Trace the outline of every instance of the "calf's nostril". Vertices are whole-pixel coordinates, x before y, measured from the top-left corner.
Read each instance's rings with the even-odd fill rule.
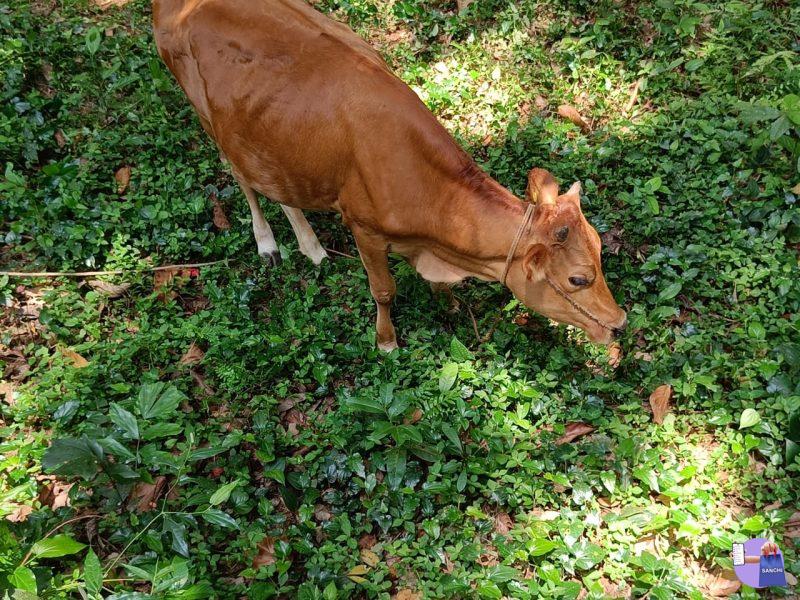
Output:
[[[622,324],[612,329],[612,334],[615,339],[621,337],[625,330],[628,323],[627,318],[622,322]]]

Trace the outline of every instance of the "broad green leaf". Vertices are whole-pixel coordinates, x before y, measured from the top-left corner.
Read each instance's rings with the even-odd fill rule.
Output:
[[[454,363],[447,363],[442,368],[439,380],[439,388],[440,392],[445,392],[451,389],[457,378],[459,369],[458,364]]]
[[[331,581],[325,588],[323,592],[323,600],[337,600],[338,596],[338,592],[335,581]]]
[[[550,552],[557,547],[557,543],[545,538],[535,538],[527,542],[526,547],[529,554],[533,557],[541,556]]]
[[[474,356],[470,350],[459,340],[455,336],[451,339],[450,350],[450,354],[453,360],[460,362],[469,361],[474,359]]]
[[[766,331],[764,327],[760,322],[756,321],[751,321],[748,326],[748,333],[750,337],[754,339],[761,340],[765,339]]]
[[[746,408],[742,413],[740,417],[740,422],[739,429],[743,429],[751,427],[757,424],[762,420],[759,414],[756,410],[751,408]]]
[[[781,107],[785,116],[793,123],[796,125],[800,125],[800,96],[793,94],[789,94],[782,99],[781,103]]]
[[[135,459],[135,455],[131,451],[118,441],[111,436],[98,440],[98,442],[105,452],[113,455],[119,458],[123,458],[127,460],[131,460]]]
[[[87,553],[84,560],[84,580],[86,588],[90,595],[98,595],[102,589],[103,579],[103,573],[101,564],[99,559],[91,547]]]
[[[98,51],[102,41],[102,30],[96,27],[92,27],[87,32],[85,38],[85,45],[88,53],[93,56]]]
[[[446,423],[442,423],[441,428],[442,432],[453,445],[457,448],[460,453],[463,452],[463,448],[462,443],[460,439],[456,430],[450,424]]]
[[[616,474],[612,471],[602,471],[600,474],[601,481],[610,494],[614,493],[616,486]]]
[[[487,570],[487,575],[490,580],[496,583],[505,583],[515,579],[519,576],[519,572],[513,567],[505,565],[497,565]]]
[[[141,438],[146,441],[150,441],[154,439],[165,437],[175,437],[183,431],[183,427],[179,423],[160,422],[147,427],[141,434]]]
[[[161,382],[142,384],[137,401],[137,408],[140,416],[146,420],[163,418],[170,415],[175,412],[181,400],[185,399],[185,395],[178,390],[174,385]]]
[[[771,121],[777,119],[780,115],[780,111],[774,107],[761,104],[756,104],[743,102],[739,104],[739,110],[742,121],[746,124],[752,124],[760,121],[767,120]]]
[[[214,492],[208,502],[213,506],[221,504],[227,501],[233,491],[239,484],[239,480],[235,480],[222,486]]]
[[[653,193],[661,189],[662,185],[662,180],[660,176],[656,176],[645,182],[644,186],[645,190],[649,192],[649,193]]]
[[[405,449],[399,448],[393,448],[386,452],[386,464],[388,485],[392,489],[398,489],[402,483],[406,472],[406,462],[407,458]]]
[[[112,403],[109,408],[109,416],[113,423],[123,431],[127,437],[134,439],[139,439],[139,430],[137,421],[135,416],[117,403]]]
[[[456,482],[456,488],[459,493],[464,491],[466,487],[467,481],[467,474],[466,470],[462,470]]]
[[[91,478],[97,473],[98,463],[103,456],[102,448],[95,442],[85,438],[79,439],[64,438],[55,440],[46,451],[42,460],[42,466],[45,472],[68,476],[79,476],[87,480]]]
[[[26,567],[20,566],[15,569],[8,577],[8,582],[16,589],[35,594],[37,593],[37,587],[35,575],[31,569]]]
[[[681,291],[682,287],[682,282],[673,282],[661,291],[659,295],[659,301],[664,301],[669,300],[675,297]]]
[[[376,399],[360,397],[348,397],[344,399],[344,405],[352,411],[363,412],[374,414],[385,414],[384,406]]]
[[[226,528],[238,529],[238,524],[231,516],[220,510],[210,508],[200,513],[201,517],[208,522],[215,525]]]
[[[85,544],[78,542],[66,534],[59,534],[39,541],[34,544],[30,551],[32,556],[39,558],[52,558],[75,554],[85,548]]]
[[[660,212],[660,205],[658,201],[655,196],[651,195],[647,195],[645,198],[645,202],[649,211],[654,215],[658,215]]]

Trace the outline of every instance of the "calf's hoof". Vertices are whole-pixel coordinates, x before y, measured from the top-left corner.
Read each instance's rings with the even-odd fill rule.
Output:
[[[329,258],[327,251],[323,247],[319,246],[311,250],[301,252],[306,255],[312,262],[315,266],[319,266],[324,259]]]
[[[398,348],[398,345],[395,339],[387,342],[378,342],[378,347],[381,352],[389,353]]]
[[[260,258],[269,264],[274,267],[278,266],[282,261],[279,250],[275,250],[270,252],[260,252],[259,254]]]

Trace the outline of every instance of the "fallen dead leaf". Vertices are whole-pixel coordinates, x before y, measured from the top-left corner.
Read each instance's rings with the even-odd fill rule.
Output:
[[[66,145],[67,141],[63,132],[61,129],[55,131],[54,137],[59,148],[63,148]]]
[[[88,282],[89,286],[103,294],[109,298],[112,299],[120,297],[126,293],[131,286],[131,283],[114,284],[106,281],[96,280],[89,280]]]
[[[171,268],[167,269],[162,269],[155,271],[153,276],[154,288],[158,293],[158,297],[163,301],[174,298],[178,295],[174,290],[166,289],[173,281],[176,278],[189,278],[196,274],[197,269],[183,268]]]
[[[594,427],[585,423],[571,422],[566,425],[564,434],[555,441],[558,446],[566,443],[570,443],[579,438],[594,431]]]
[[[358,543],[359,549],[370,549],[377,544],[377,540],[375,536],[370,534],[365,534],[359,539]]]
[[[423,595],[419,592],[405,588],[398,590],[398,592],[391,598],[394,600],[421,600]]]
[[[621,361],[622,355],[622,350],[621,345],[617,342],[613,342],[608,348],[608,364],[612,369],[616,369],[619,365]]]
[[[228,230],[232,227],[222,205],[214,193],[210,196],[213,204],[213,222],[216,227],[221,230]]]
[[[462,12],[475,0],[457,0],[457,2],[458,12]]]
[[[29,515],[32,513],[33,509],[30,505],[18,505],[17,508],[5,517],[6,520],[17,523],[26,521]]]
[[[160,476],[155,478],[152,484],[141,481],[136,484],[131,492],[129,499],[129,506],[133,506],[138,512],[146,512],[155,509],[157,501],[162,494],[166,486],[167,480],[165,476]]]
[[[257,553],[253,560],[252,566],[255,570],[263,566],[268,566],[276,563],[275,549],[275,539],[267,535],[257,546]]]
[[[38,498],[43,506],[47,506],[54,510],[64,507],[70,506],[69,492],[74,484],[69,484],[56,480],[43,484],[39,491]]]
[[[666,413],[669,412],[670,404],[670,399],[672,395],[672,386],[668,384],[664,384],[657,387],[651,394],[649,398],[649,402],[653,413],[653,421],[657,424],[662,424]]]
[[[795,186],[791,188],[792,193],[797,194],[795,195],[800,195],[800,182],[798,182]]]
[[[364,576],[368,574],[370,570],[369,566],[363,565],[357,565],[348,572],[347,577],[356,583],[362,584],[367,582]]]
[[[535,98],[534,103],[539,111],[544,111],[548,106],[548,102],[542,95],[537,95]]]
[[[9,382],[0,382],[0,398],[1,396],[7,405],[13,405],[15,401],[14,396],[16,387],[13,383]]]
[[[600,234],[602,244],[612,255],[618,255],[624,244],[621,236],[622,230],[617,227],[612,227],[611,229]]]
[[[315,507],[314,515],[317,521],[322,522],[330,521],[332,519],[332,515],[327,509],[324,505],[320,504]]]
[[[796,577],[792,574],[788,572],[785,572],[787,583],[790,587],[794,587],[796,586],[798,581]]]
[[[560,516],[560,512],[556,511],[543,511],[539,509],[535,509],[530,513],[541,521],[552,521],[558,519]]]
[[[563,104],[558,107],[557,111],[560,116],[570,121],[581,129],[585,133],[590,132],[590,127],[575,108],[567,104]]]
[[[713,597],[728,597],[739,591],[741,584],[733,570],[722,570],[709,573],[705,573],[705,581],[702,582],[701,587],[706,591],[708,596]]]
[[[512,528],[514,524],[512,518],[508,514],[504,512],[499,512],[495,517],[495,533],[502,535],[507,535]]]
[[[380,562],[380,558],[376,553],[371,550],[367,549],[361,549],[360,555],[362,562],[370,567],[374,567]]]
[[[125,192],[130,182],[131,174],[131,168],[128,166],[124,166],[117,170],[114,176],[117,183],[117,193],[121,194]]]
[[[65,347],[60,349],[60,353],[66,358],[71,361],[75,368],[84,368],[89,365],[89,361],[73,350]]]
[[[785,524],[785,529],[784,536],[792,538],[800,538],[800,511],[797,511],[789,518]]]
[[[423,415],[423,411],[419,408],[418,408],[413,411],[412,415],[404,420],[404,424],[414,424],[421,420]]]
[[[197,363],[201,361],[205,355],[202,349],[197,346],[195,342],[192,342],[189,347],[183,355],[179,361],[179,365],[192,365]]]

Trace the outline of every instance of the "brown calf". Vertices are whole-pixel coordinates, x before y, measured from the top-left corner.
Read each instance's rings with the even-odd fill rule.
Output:
[[[536,168],[530,172],[526,204],[481,171],[407,85],[393,75],[379,55],[352,31],[298,0],[154,0],[154,31],[159,54],[185,91],[204,127],[228,161],[249,202],[259,253],[275,260],[278,248],[256,198],[256,192],[281,205],[293,228],[301,251],[318,264],[326,255],[301,210],[336,210],[352,231],[377,305],[377,340],[383,351],[398,347],[389,309],[396,290],[386,256],[390,251],[404,256],[426,280],[451,284],[470,276],[489,281],[501,281],[527,306],[551,318],[583,328],[592,340],[607,343],[626,326],[626,317],[609,292],[600,267],[600,238],[581,213],[579,183],[560,196],[557,183],[548,172]]]

